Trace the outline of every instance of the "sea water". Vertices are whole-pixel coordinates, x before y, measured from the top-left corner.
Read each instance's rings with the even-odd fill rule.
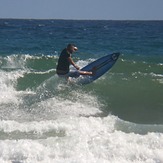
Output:
[[[75,163],[108,163],[112,162],[117,163],[162,163],[163,161],[163,55],[163,21],[94,21],[60,20],[28,20],[0,19],[0,163]],[[113,52],[120,52],[121,56],[111,70],[93,83],[83,86],[70,85],[59,79],[56,73],[56,66],[59,55],[61,51],[69,43],[75,43],[79,51],[73,55],[74,60],[81,68],[91,62],[100,57]]]

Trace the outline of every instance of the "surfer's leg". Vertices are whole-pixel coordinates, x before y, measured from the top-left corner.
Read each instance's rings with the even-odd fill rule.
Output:
[[[69,77],[73,77],[76,78],[80,76],[80,74],[78,70],[71,70],[68,74]]]
[[[90,75],[90,76],[95,74],[91,71],[86,71],[74,70],[76,71],[73,70],[69,72],[68,76],[72,77],[76,77],[76,78],[80,76],[81,75]]]
[[[82,75],[91,75],[94,74],[90,71],[91,72],[87,71],[79,71],[79,74]]]

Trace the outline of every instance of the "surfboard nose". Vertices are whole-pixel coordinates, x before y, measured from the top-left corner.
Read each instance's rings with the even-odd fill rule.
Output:
[[[112,54],[112,58],[114,61],[117,60],[120,54],[119,52],[116,52]]]

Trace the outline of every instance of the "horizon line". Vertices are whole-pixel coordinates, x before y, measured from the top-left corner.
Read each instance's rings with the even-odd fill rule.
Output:
[[[23,20],[67,20],[71,21],[69,20],[74,21],[163,21],[163,19],[75,19],[71,18],[73,19],[65,18],[1,18],[0,16],[0,19],[8,19]]]

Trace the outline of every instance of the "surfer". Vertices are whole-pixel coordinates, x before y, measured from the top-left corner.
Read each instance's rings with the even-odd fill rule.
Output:
[[[72,76],[76,77],[74,76],[87,75],[92,75],[94,74],[90,71],[80,71],[80,67],[77,66],[74,62],[72,58],[72,54],[79,49],[73,44],[68,44],[66,48],[62,50],[61,54],[60,54],[56,70],[56,72],[58,75],[59,76],[69,78],[67,77]],[[74,71],[70,71],[69,66],[72,65],[77,69]]]

